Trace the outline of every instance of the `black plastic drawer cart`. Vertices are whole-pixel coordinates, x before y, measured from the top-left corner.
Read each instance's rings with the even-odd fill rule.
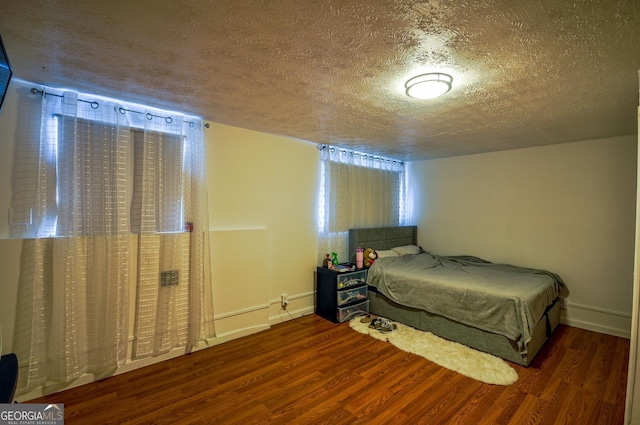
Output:
[[[346,321],[358,316],[367,314],[369,309],[369,302],[367,298],[367,286],[366,282],[367,274],[367,270],[363,269],[346,272],[340,272],[327,268],[317,267],[317,294],[316,313],[322,317],[334,322],[339,323]]]

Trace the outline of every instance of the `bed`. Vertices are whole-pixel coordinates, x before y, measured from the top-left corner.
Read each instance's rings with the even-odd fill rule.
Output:
[[[548,271],[492,263],[473,256],[443,256],[417,249],[405,251],[401,256],[391,252],[391,248],[417,246],[417,226],[401,226],[364,229],[350,229],[349,234],[349,252],[355,253],[357,247],[372,248],[383,254],[369,270],[367,280],[369,292],[369,312],[438,335],[524,366],[529,366],[536,355],[558,325],[560,313],[560,298],[566,297],[568,292],[560,277]]]

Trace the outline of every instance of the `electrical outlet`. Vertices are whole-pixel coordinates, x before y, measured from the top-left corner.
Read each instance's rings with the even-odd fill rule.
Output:
[[[564,310],[568,309],[567,308],[567,299],[561,298],[560,301],[560,308]]]
[[[288,293],[282,293],[281,298],[281,307],[285,310],[289,303]]]

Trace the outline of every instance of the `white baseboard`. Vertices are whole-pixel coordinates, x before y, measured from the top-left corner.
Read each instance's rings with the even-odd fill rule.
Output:
[[[289,321],[314,312],[315,310],[315,291],[308,292],[295,295],[289,297],[290,304],[288,305],[286,310],[280,306],[281,300],[279,299],[270,301],[271,309],[270,308],[269,324],[272,325]]]
[[[290,320],[294,320],[300,317],[310,314],[314,313],[315,309],[314,306],[309,306],[294,310],[288,309],[285,311],[281,308],[277,315],[271,315],[269,318],[269,324],[272,325],[283,323]]]
[[[561,311],[561,318],[560,322],[567,325],[610,335],[626,338],[630,338],[631,332],[631,314],[573,303],[568,303],[567,309]]]
[[[218,333],[215,338],[208,339],[206,343],[202,343],[198,346],[198,350],[208,348],[214,346],[240,338],[247,336],[269,329],[271,327],[267,324],[260,324],[258,325],[252,326],[223,333]]]

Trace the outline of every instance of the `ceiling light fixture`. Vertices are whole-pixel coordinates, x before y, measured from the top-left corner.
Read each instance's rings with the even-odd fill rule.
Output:
[[[426,73],[414,77],[410,79],[405,83],[406,93],[409,97],[420,99],[431,99],[442,95],[451,90],[453,78],[449,75],[444,73]]]

